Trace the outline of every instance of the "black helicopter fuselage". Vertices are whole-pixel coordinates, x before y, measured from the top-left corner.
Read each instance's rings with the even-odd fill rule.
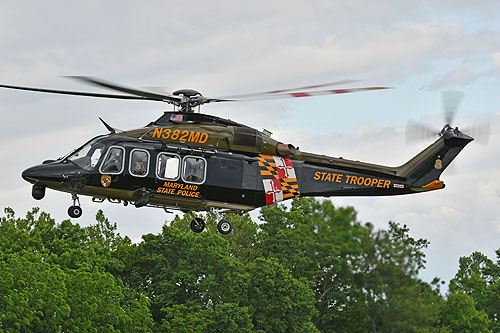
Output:
[[[444,184],[439,180],[439,176],[471,138],[455,129],[447,128],[439,139],[411,160],[399,167],[389,167],[302,152],[290,145],[285,145],[273,139],[267,134],[228,120],[204,114],[167,112],[160,119],[141,129],[96,137],[66,157],[53,161],[47,161],[24,171],[22,177],[33,184],[33,198],[41,199],[46,188],[92,197],[94,201],[132,202],[139,206],[151,206],[178,209],[185,211],[218,210],[242,212],[301,196],[362,196],[407,194],[443,188]]]
[[[73,203],[68,210],[69,217],[79,217],[82,213],[78,195],[91,196],[96,203],[103,201],[133,203],[137,207],[149,206],[178,209],[185,211],[210,211],[220,216],[221,211],[245,212],[265,205],[272,205],[291,198],[306,196],[379,196],[408,194],[440,189],[445,185],[439,178],[441,174],[462,149],[473,139],[450,126],[457,108],[462,98],[462,93],[443,98],[445,109],[445,124],[436,141],[403,165],[392,167],[303,152],[289,144],[284,144],[273,139],[268,131],[261,132],[233,121],[195,112],[202,105],[210,103],[308,97],[313,96],[352,93],[388,89],[380,86],[342,88],[337,90],[339,85],[350,84],[356,81],[347,80],[246,94],[216,97],[205,97],[194,89],[181,89],[170,94],[151,90],[131,88],[93,77],[74,76],[70,78],[115,92],[107,93],[63,90],[0,84],[0,88],[56,94],[127,100],[157,101],[172,104],[177,111],[164,113],[162,117],[143,128],[129,131],[119,132],[101,120],[110,133],[93,139],[67,156],[32,167],[23,172],[22,177],[33,184],[32,195],[35,199],[43,199],[46,188],[72,193]],[[224,217],[217,223],[217,230],[223,234],[231,233],[232,223]],[[206,226],[202,218],[194,216],[190,228],[196,232],[202,232]],[[432,132],[424,123],[416,127]],[[380,147],[385,150],[391,147]]]

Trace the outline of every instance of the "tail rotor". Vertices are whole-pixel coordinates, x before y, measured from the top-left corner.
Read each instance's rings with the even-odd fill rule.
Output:
[[[410,121],[407,125],[406,132],[406,143],[412,143],[418,141],[427,140],[430,138],[443,136],[446,131],[453,130],[458,130],[458,127],[453,127],[453,123],[456,117],[458,109],[465,95],[460,91],[449,90],[451,91],[444,91],[441,93],[443,114],[444,122],[444,126],[440,129],[422,122],[414,122]],[[487,143],[488,141],[490,131],[489,128],[489,123],[485,122],[464,128],[463,132],[471,135],[477,139],[480,143]]]

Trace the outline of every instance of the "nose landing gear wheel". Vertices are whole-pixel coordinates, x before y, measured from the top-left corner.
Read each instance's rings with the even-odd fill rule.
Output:
[[[202,219],[198,217],[196,217],[191,221],[190,226],[193,232],[199,233],[203,231],[205,228],[205,221]]]
[[[217,229],[221,234],[225,235],[229,234],[232,230],[232,225],[230,221],[225,219],[224,219],[218,222]]]
[[[70,206],[68,210],[68,215],[73,218],[79,218],[82,214],[82,208],[78,206]]]

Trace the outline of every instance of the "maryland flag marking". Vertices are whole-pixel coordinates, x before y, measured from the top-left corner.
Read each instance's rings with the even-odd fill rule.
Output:
[[[297,180],[295,170],[291,159],[268,155],[260,154],[258,158],[259,162],[258,163],[265,191],[266,203],[268,205],[294,197],[300,196],[299,186]]]

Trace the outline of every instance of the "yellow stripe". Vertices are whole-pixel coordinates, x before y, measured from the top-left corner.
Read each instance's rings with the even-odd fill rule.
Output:
[[[282,180],[289,182],[297,182],[297,179],[295,178],[285,178]]]

